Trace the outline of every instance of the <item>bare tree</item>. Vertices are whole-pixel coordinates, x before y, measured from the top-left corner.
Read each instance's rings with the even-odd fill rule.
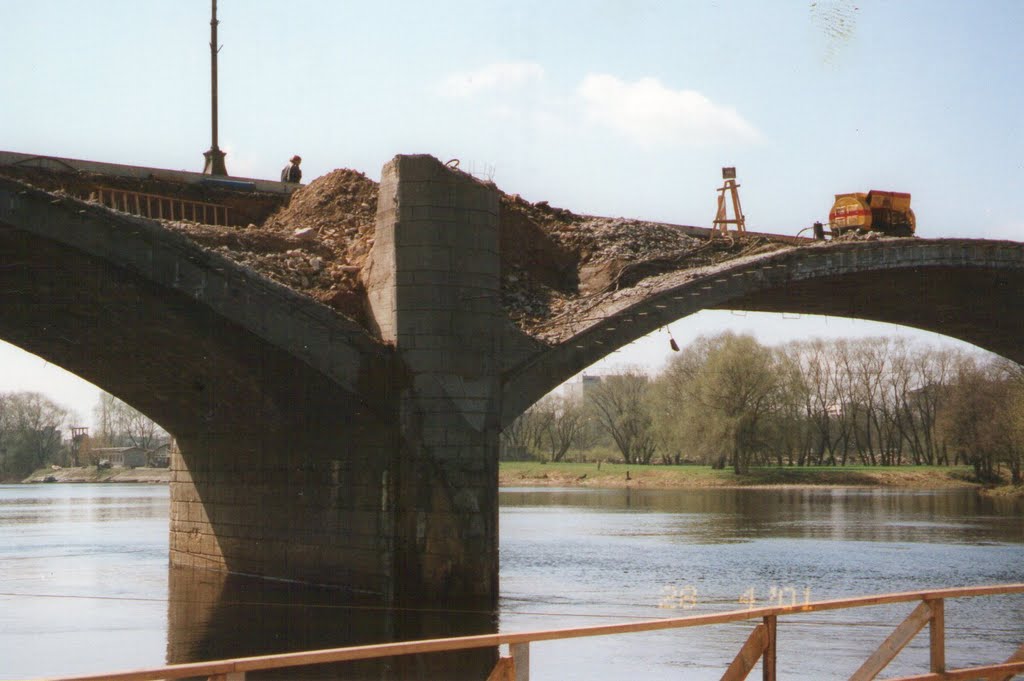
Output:
[[[782,348],[771,349],[774,355],[775,371],[778,387],[773,397],[773,403],[766,412],[764,441],[767,448],[774,455],[775,463],[780,466],[794,463],[794,458],[806,458],[806,453],[814,436],[814,430],[804,413],[808,395],[810,391],[797,356]]]
[[[579,401],[565,397],[549,395],[535,406],[541,415],[539,422],[539,440],[543,445],[550,460],[554,462],[562,461],[571,446],[579,446],[587,426],[588,415]]]
[[[146,416],[126,403],[105,392],[100,394],[94,413],[97,433],[100,439],[110,446],[133,446],[148,450],[167,440],[170,436],[161,427]]]
[[[503,454],[511,452],[510,458],[519,458],[520,453],[529,453],[531,445],[534,441],[531,413],[529,409],[519,416],[501,432],[501,443],[503,450]]]
[[[798,457],[798,464],[813,463],[821,465],[827,451],[831,465],[836,465],[836,449],[841,439],[838,417],[841,413],[840,383],[837,370],[838,366],[833,346],[821,338],[791,345],[788,352],[798,368],[802,390],[793,395],[802,398],[803,415],[808,429],[805,449]]]
[[[604,377],[589,393],[588,402],[600,427],[608,433],[621,453],[625,463],[649,464],[656,450],[656,445],[647,395],[649,378],[638,370],[632,369],[623,374]]]

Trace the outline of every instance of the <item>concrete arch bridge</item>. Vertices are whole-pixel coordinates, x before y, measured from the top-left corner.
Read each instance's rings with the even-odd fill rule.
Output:
[[[0,178],[0,337],[80,375],[146,413],[177,436],[181,454],[172,462],[171,563],[258,576],[334,585],[396,603],[430,600],[495,604],[498,591],[497,458],[500,429],[550,389],[616,349],[669,322],[706,308],[825,314],[906,324],[968,341],[1017,361],[1024,361],[1024,244],[1014,242],[908,239],[803,245],[701,269],[664,273],[603,297],[583,318],[551,320],[544,343],[513,326],[502,306],[498,190],[426,156],[399,156],[384,167],[379,195],[376,239],[362,278],[366,288],[369,330],[151,221]]]

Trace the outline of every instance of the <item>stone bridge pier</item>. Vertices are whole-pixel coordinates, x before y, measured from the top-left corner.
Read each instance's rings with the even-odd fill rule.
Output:
[[[384,167],[379,194],[376,237],[363,277],[372,327],[393,350],[390,368],[358,378],[361,394],[353,399],[320,374],[276,365],[271,355],[253,360],[262,373],[256,397],[232,407],[238,412],[215,428],[198,419],[196,427],[177,434],[181,453],[172,466],[171,564],[219,569],[237,573],[340,586],[394,604],[440,602],[492,611],[498,597],[497,456],[499,430],[501,333],[505,323],[500,304],[499,207],[497,190],[428,156],[399,156]],[[212,386],[201,399],[232,402],[232,394],[211,395]]]
[[[499,202],[496,187],[447,168],[431,156],[399,156],[383,168],[379,193],[376,237],[364,278],[374,325],[383,341],[393,343],[408,378],[396,389],[396,424],[401,447],[395,467],[387,473],[393,478],[397,588],[413,590],[398,597],[427,597],[424,588],[438,595],[478,597],[497,603],[497,496],[501,337],[505,319],[500,301]]]

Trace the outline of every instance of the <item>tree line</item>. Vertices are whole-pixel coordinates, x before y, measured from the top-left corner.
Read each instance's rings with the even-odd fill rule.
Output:
[[[106,447],[126,447],[135,446],[149,450],[169,440],[169,435],[146,416],[109,394],[102,392],[93,410],[94,424],[91,434],[86,438],[75,441],[71,435],[71,428],[76,425],[76,419],[69,410],[38,392],[0,392],[0,481],[21,480],[40,468],[53,465],[66,466],[96,465],[98,456],[93,451]]]
[[[701,463],[745,474],[751,466],[936,465],[971,465],[978,480],[996,480],[1000,467],[1006,467],[1014,484],[1021,484],[1024,455],[1024,370],[1015,363],[981,354],[882,337],[832,340],[814,339],[773,347],[762,345],[752,336],[729,333],[701,337],[677,353],[658,376],[649,376],[637,369],[589,383],[582,399],[550,395],[532,407],[503,432],[503,449],[510,454],[560,462],[572,453],[577,459],[600,458],[600,451],[612,451],[624,463]]]

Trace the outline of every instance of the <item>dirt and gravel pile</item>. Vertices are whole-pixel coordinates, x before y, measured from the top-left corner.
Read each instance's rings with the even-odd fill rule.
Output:
[[[710,265],[727,260],[783,248],[788,245],[760,236],[735,235],[710,240],[705,236],[694,236],[679,226],[629,219],[578,215],[564,209],[551,207],[546,201],[532,204],[517,196],[503,195],[501,201],[502,297],[504,306],[510,317],[523,330],[535,335],[552,319],[590,308],[597,298],[634,285],[642,279],[667,272]]]
[[[523,330],[531,334],[552,317],[571,312],[574,306],[591,305],[593,297],[631,286],[642,279],[668,271],[701,266],[784,246],[761,237],[733,237],[711,240],[690,235],[676,226],[643,221],[578,215],[544,202],[532,203],[516,195],[501,194],[502,301],[508,315]],[[361,322],[365,321],[362,289],[358,275],[373,244],[378,185],[358,171],[338,169],[295,191],[288,204],[269,217],[263,224],[239,228],[174,222],[167,225],[200,243],[291,288],[316,299]]]
[[[358,275],[373,242],[378,184],[356,171],[340,168],[293,192],[288,203],[260,224],[243,228],[211,226],[185,222],[169,222],[168,227],[185,234],[198,243],[214,250],[299,292],[310,296],[359,321],[364,317],[363,297]]]

